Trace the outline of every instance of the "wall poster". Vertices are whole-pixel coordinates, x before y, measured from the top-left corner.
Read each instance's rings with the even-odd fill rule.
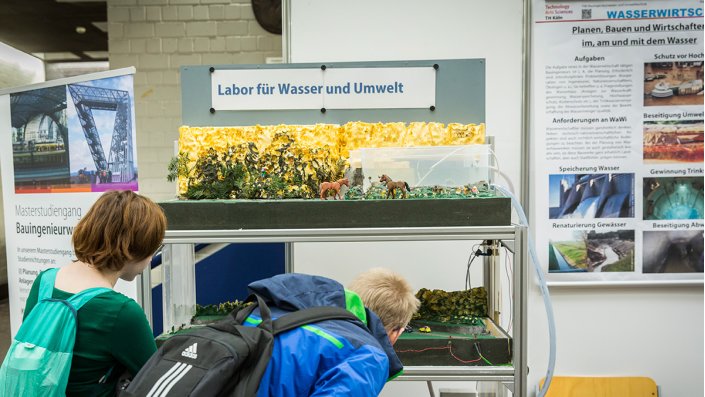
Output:
[[[128,71],[115,71],[21,88],[0,94],[0,161],[2,178],[8,269],[8,281],[12,335],[16,333],[21,322],[26,299],[36,276],[45,269],[64,266],[74,259],[71,241],[73,228],[102,192],[109,190],[138,190],[134,112],[133,77],[133,68]],[[127,283],[120,281],[115,289],[135,299],[137,292],[135,282]],[[111,77],[88,80],[88,78],[107,74]]]
[[[534,1],[532,81],[533,149],[532,208],[537,255],[547,266],[549,283],[557,284],[578,282],[603,283],[617,282],[703,284],[703,1]]]

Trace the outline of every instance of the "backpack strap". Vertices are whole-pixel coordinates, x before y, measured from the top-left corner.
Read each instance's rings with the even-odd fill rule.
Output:
[[[314,307],[303,309],[288,313],[273,321],[271,319],[271,312],[264,299],[257,295],[253,294],[248,297],[245,302],[257,300],[257,303],[236,312],[231,312],[227,319],[214,324],[209,324],[210,327],[223,331],[232,333],[236,325],[243,324],[255,309],[259,308],[262,322],[257,326],[271,332],[275,335],[309,324],[329,320],[349,320],[368,332],[366,325],[362,323],[356,315],[344,308],[328,306]]]
[[[273,333],[271,312],[264,299],[259,296],[252,294],[244,302],[252,302],[256,300],[256,303],[248,306],[238,311],[231,312],[224,320],[208,325],[210,327],[224,332],[233,333],[237,333],[236,327],[243,324],[244,322],[256,308],[260,309],[261,322],[257,327]]]
[[[38,301],[52,298],[53,292],[55,285],[56,278],[59,268],[51,268],[44,272],[41,277],[38,297]],[[75,294],[66,300],[77,310],[78,310],[87,302],[94,297],[105,292],[112,291],[110,288],[100,287],[87,289]]]
[[[67,299],[67,300],[77,311],[86,303],[96,296],[113,290],[105,287],[96,287],[84,290],[74,295]]]
[[[255,294],[250,294],[244,303],[257,301],[256,303],[236,312],[230,312],[237,324],[243,324],[246,320],[256,308],[260,308],[260,315],[262,322],[257,326],[267,330],[272,331],[271,311],[263,298]]]
[[[51,299],[53,294],[56,276],[59,269],[57,268],[52,268],[45,271],[41,276],[38,297],[37,302],[46,299]]]
[[[346,309],[338,307],[332,307],[327,306],[323,307],[315,307],[299,310],[285,315],[273,321],[273,334],[276,335],[299,327],[308,324],[329,320],[350,320],[355,322],[359,326],[366,328],[360,321],[358,317]]]

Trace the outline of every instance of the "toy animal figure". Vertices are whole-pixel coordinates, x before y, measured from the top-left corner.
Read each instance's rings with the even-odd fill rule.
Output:
[[[334,199],[342,198],[340,195],[340,189],[342,185],[349,187],[349,181],[347,178],[343,178],[334,182],[324,182],[320,184],[320,198],[325,199],[327,194],[329,190],[334,190]]]
[[[408,184],[404,181],[393,181],[388,175],[384,174],[379,177],[379,181],[385,184],[387,189],[387,193],[386,198],[390,198],[389,197],[391,193],[392,199],[395,199],[395,189],[401,189],[402,193],[402,198],[406,198],[406,193],[411,190]]]

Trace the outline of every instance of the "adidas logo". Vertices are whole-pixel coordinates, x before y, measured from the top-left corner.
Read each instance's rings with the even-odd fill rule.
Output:
[[[182,351],[181,355],[188,358],[195,359],[197,358],[197,343],[193,344]]]

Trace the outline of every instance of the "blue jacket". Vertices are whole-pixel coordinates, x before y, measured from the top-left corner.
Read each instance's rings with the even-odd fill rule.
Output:
[[[249,291],[264,298],[270,307],[273,319],[295,310],[319,306],[334,306],[346,308],[352,312],[366,324],[370,332],[365,332],[358,326],[344,320],[330,320],[303,326],[279,335],[275,339],[272,356],[259,387],[257,397],[348,396],[377,396],[387,381],[401,374],[403,367],[392,347],[386,332],[378,316],[363,306],[359,297],[335,281],[324,277],[299,274],[284,274],[249,284]],[[261,321],[258,310],[247,319],[246,324],[255,325]]]

